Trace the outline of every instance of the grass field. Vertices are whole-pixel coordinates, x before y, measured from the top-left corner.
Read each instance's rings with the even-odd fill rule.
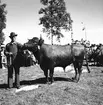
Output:
[[[91,66],[91,73],[83,72],[81,76],[80,81],[77,83],[75,83],[67,80],[75,75],[69,71],[65,72],[61,72],[55,71],[54,76],[54,83],[50,85],[45,84],[45,80],[44,75],[41,69],[37,66],[32,66],[34,67],[21,68],[20,73],[20,80],[21,88],[27,86],[35,85],[39,85],[39,87],[35,89],[27,91],[21,91],[16,93],[16,88],[8,89],[6,89],[7,85],[7,69],[4,70],[0,69],[0,105],[103,105],[103,67],[95,67]]]

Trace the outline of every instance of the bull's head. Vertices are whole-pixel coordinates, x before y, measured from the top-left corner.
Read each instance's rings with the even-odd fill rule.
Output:
[[[23,48],[24,49],[22,50],[27,49],[31,51],[36,52],[39,48],[40,50],[40,46],[44,43],[44,41],[41,36],[40,39],[37,37],[33,37],[33,38],[28,40],[28,42],[24,43]]]

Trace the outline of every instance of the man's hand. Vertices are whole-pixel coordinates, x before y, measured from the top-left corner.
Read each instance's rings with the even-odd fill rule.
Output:
[[[11,52],[9,52],[9,56],[13,55],[13,53]]]

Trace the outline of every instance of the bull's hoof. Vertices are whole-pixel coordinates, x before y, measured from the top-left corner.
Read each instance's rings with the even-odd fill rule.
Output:
[[[47,84],[50,85],[54,82],[54,80],[52,81],[48,81]]]
[[[52,79],[51,82],[52,84],[54,81],[54,79]]]
[[[79,81],[74,77],[72,77],[71,80],[76,83]]]
[[[18,89],[20,89],[20,86],[15,87]]]
[[[78,80],[76,79],[74,79],[73,82],[78,83]]]
[[[87,72],[90,73],[90,71]]]
[[[47,82],[47,85],[51,85],[53,83],[51,82]]]
[[[46,84],[49,84],[49,81],[46,81]]]
[[[46,84],[48,85],[53,84],[49,81],[47,81]]]
[[[71,80],[75,80],[77,78],[73,77],[72,76]]]

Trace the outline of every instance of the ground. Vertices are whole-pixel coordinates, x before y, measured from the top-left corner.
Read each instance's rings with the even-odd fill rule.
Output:
[[[0,71],[0,105],[103,105],[103,67],[95,67],[91,66],[91,73],[83,72],[81,76],[80,81],[77,83],[70,81],[70,78],[75,75],[71,72],[69,71],[63,72],[65,71],[59,72],[60,71],[55,71],[54,76],[54,83],[50,85],[46,84],[45,85],[45,80],[44,75],[41,69],[36,65],[37,66],[29,67],[22,67],[20,70],[20,80],[21,88],[27,86],[35,85],[39,85],[39,87],[35,89],[27,91],[25,91],[15,92],[16,88],[8,89],[7,88],[7,69],[2,70],[1,68]],[[85,68],[84,66],[83,68]]]

